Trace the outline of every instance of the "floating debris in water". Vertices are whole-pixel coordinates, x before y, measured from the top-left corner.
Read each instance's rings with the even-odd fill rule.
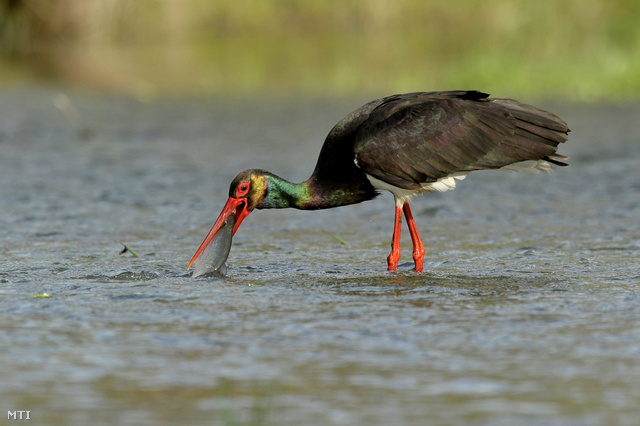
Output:
[[[53,297],[49,294],[45,292],[43,293],[39,293],[35,295],[29,297],[32,298],[49,298]]]
[[[337,241],[341,244],[343,245],[347,245],[347,242],[343,239],[325,230],[322,231],[327,234]]]
[[[84,140],[91,139],[92,133],[87,124],[66,94],[60,93],[54,97],[53,101],[54,105],[64,116],[73,130],[74,130],[79,139]]]
[[[120,253],[119,254],[121,255],[127,253],[125,252],[130,252],[134,258],[139,258],[139,255],[125,244],[122,241],[118,240],[119,243],[124,247]]]

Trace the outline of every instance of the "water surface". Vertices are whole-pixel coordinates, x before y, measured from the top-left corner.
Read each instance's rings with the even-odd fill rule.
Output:
[[[393,199],[387,194],[365,204],[318,212],[258,211],[246,219],[234,239],[226,277],[193,279],[185,267],[225,203],[229,183],[239,170],[260,166],[297,182],[309,176],[324,137],[336,121],[369,98],[334,101],[272,99],[159,101],[150,105],[128,99],[75,95],[70,100],[84,120],[75,129],[54,105],[54,90],[0,92],[0,411],[29,410],[33,423],[54,425],[107,424],[496,424],[635,425],[640,414],[640,203],[638,106],[548,106],[568,121],[574,131],[561,152],[570,156],[571,167],[540,175],[492,172],[473,173],[452,192],[416,198],[412,208],[426,247],[425,273],[413,274],[409,233],[403,234],[403,255],[398,274],[384,271],[392,233]],[[122,254],[119,240],[141,255]]]

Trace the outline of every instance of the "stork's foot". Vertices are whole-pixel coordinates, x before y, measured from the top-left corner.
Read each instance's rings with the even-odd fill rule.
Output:
[[[397,268],[399,260],[399,256],[397,257],[392,257],[393,252],[392,255],[391,253],[387,258],[388,267],[387,270],[389,271],[393,271],[393,272],[397,271]],[[421,257],[416,257],[414,256],[415,267],[415,271],[419,273],[424,271],[423,270],[423,256]]]

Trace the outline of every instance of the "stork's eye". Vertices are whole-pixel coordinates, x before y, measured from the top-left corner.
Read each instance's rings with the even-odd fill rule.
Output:
[[[242,183],[238,188],[236,193],[238,198],[246,195],[248,193],[250,185],[248,184],[250,183]]]

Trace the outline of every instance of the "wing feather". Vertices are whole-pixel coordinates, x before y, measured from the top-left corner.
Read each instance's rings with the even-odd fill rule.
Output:
[[[423,183],[432,182],[456,173],[484,169],[497,169],[520,161],[535,160],[546,160],[555,164],[565,165],[556,151],[558,144],[567,140],[568,127],[566,123],[552,113],[509,99],[489,99],[487,95],[480,92],[432,92],[390,96],[370,104],[366,116],[360,119],[357,127],[352,127],[353,149],[358,166],[366,173],[392,185],[407,189],[416,189]]]

